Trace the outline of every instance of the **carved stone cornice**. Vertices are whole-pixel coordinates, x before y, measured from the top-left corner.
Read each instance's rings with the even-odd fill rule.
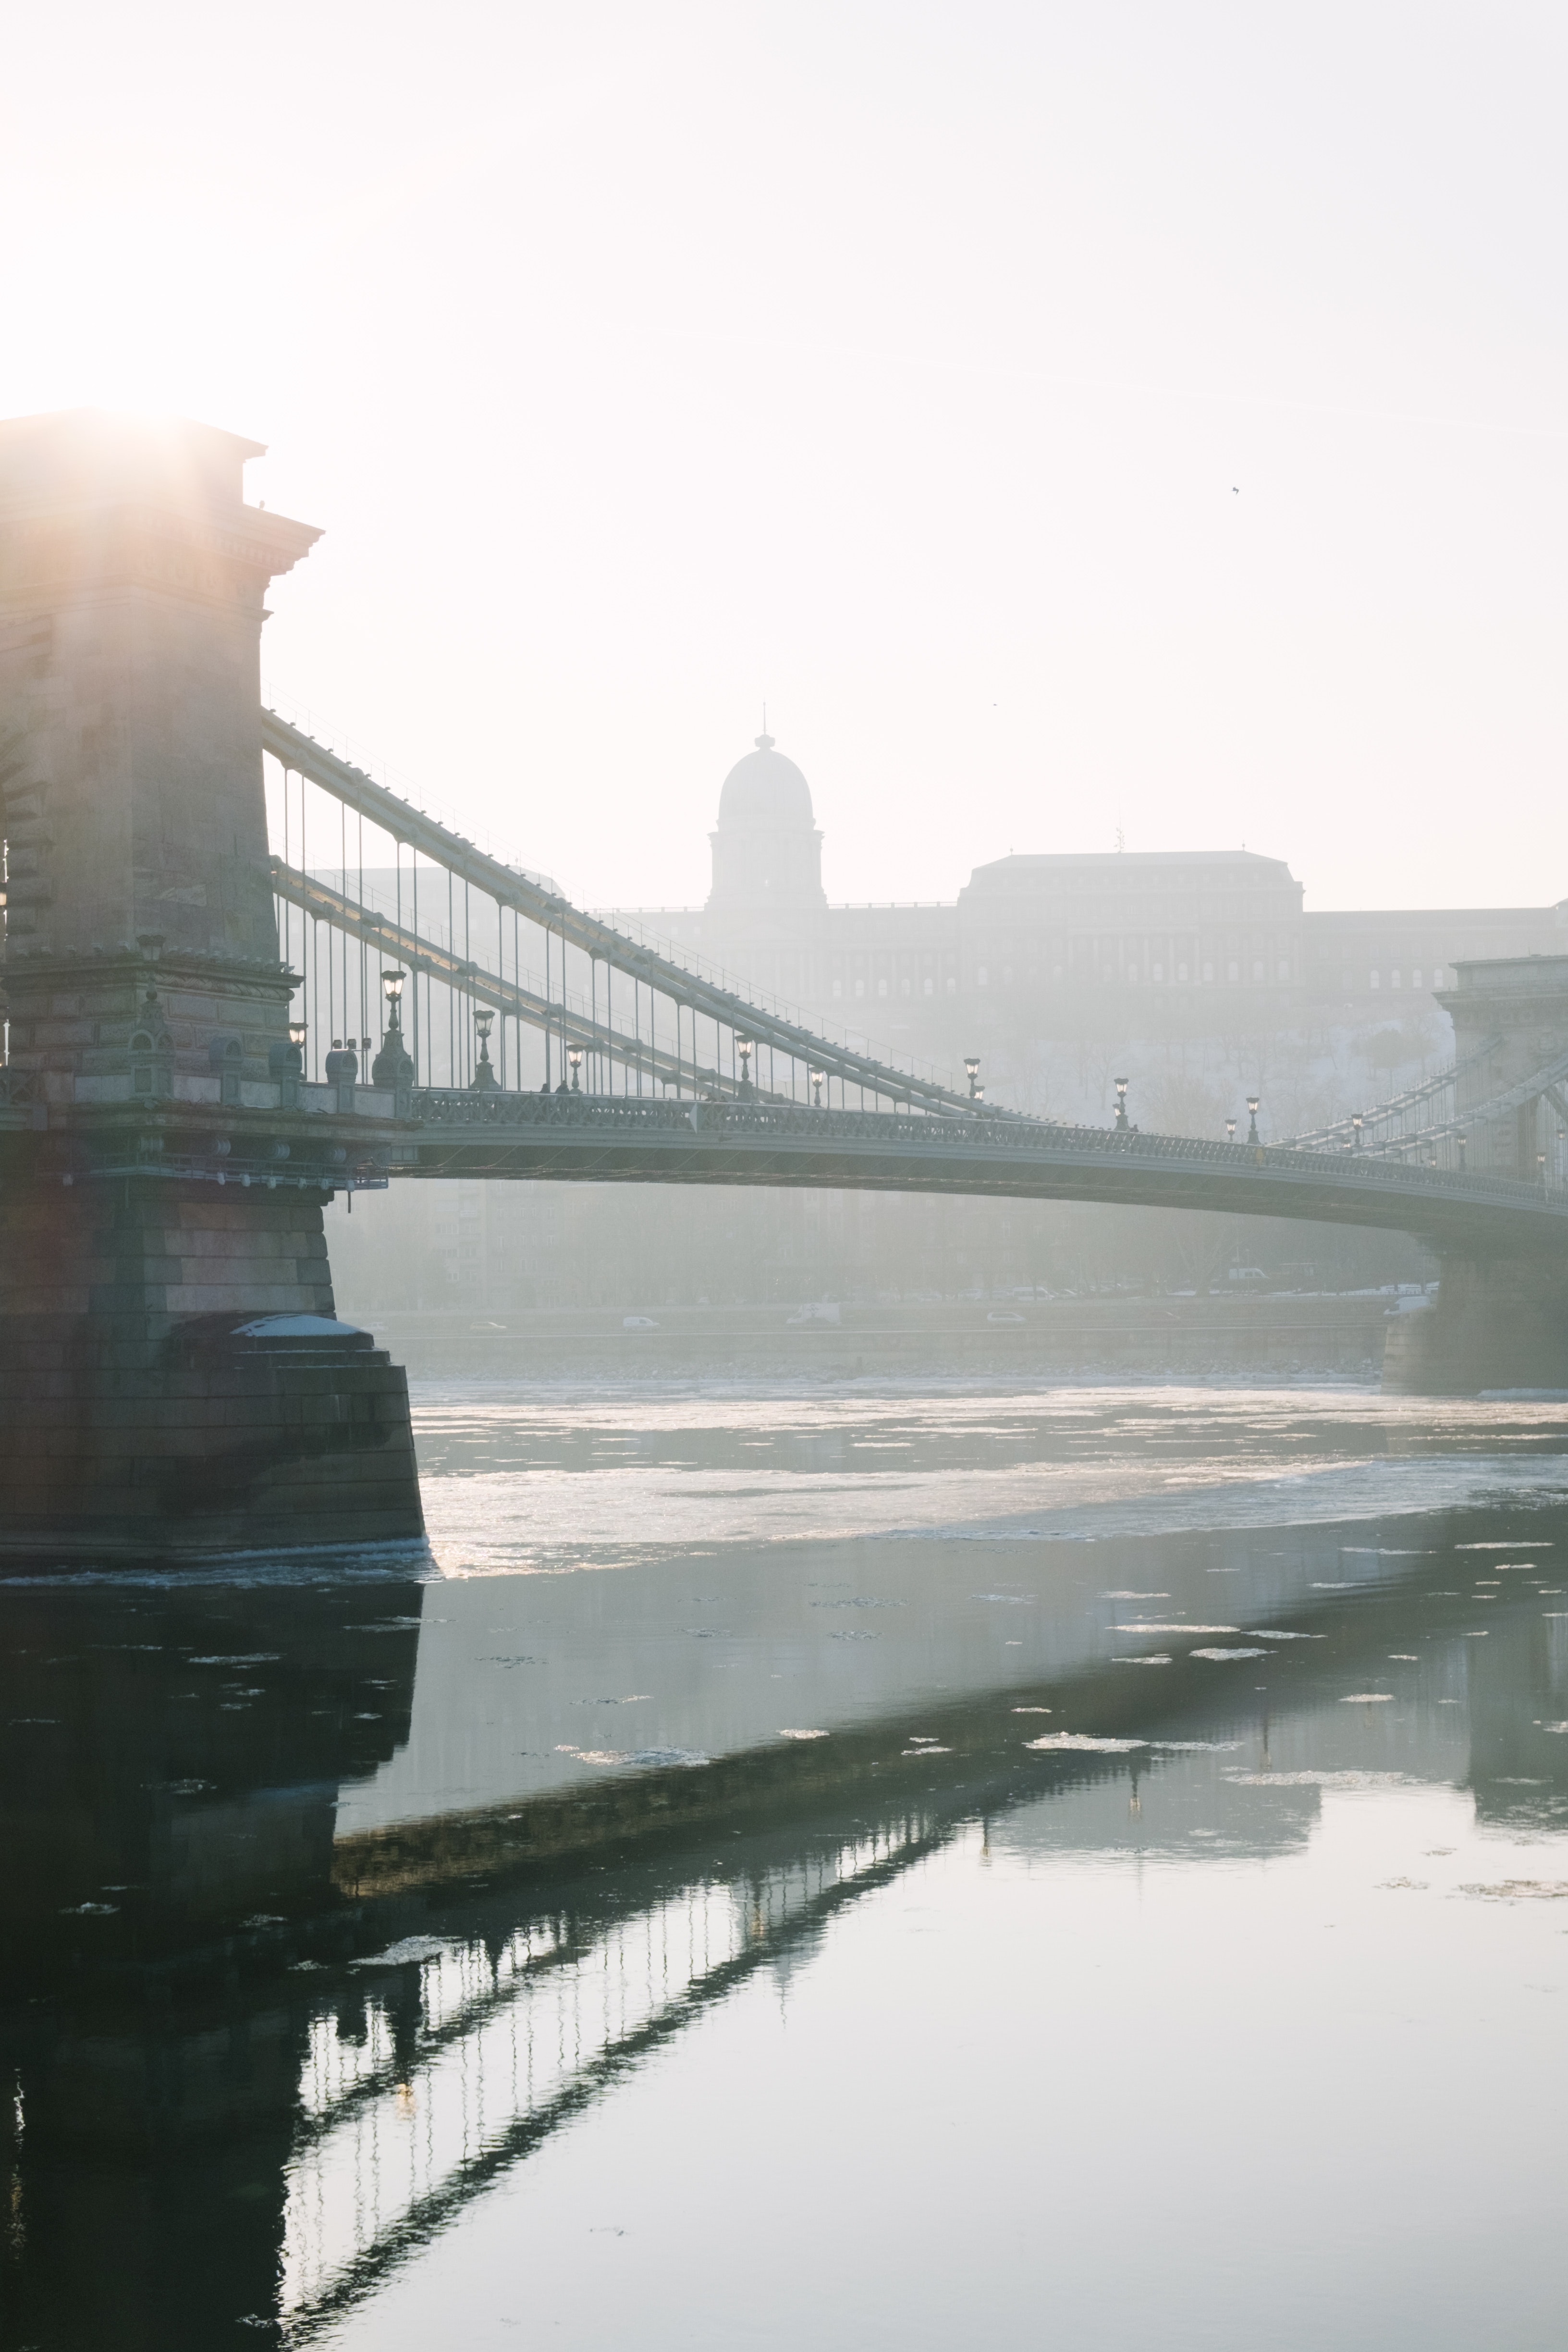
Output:
[[[211,602],[255,606],[268,581],[292,569],[321,534],[317,528],[258,509],[208,512],[127,499],[113,505],[18,512],[16,504],[0,509],[0,609],[36,611],[79,598],[84,593],[137,586]]]

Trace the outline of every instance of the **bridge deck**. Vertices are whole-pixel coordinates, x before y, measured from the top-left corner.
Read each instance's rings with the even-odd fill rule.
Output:
[[[573,1095],[518,1095],[420,1091],[393,1161],[394,1175],[808,1186],[1084,1201],[1283,1217],[1408,1231],[1434,1243],[1497,1250],[1557,1248],[1568,1236],[1568,1192],[1479,1173],[1415,1169],[1352,1151],[1320,1152],[1051,1125],[1016,1118],[910,1116],[752,1104]]]

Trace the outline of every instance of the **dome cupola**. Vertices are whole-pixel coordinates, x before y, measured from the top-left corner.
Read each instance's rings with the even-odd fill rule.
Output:
[[[709,910],[798,909],[826,905],[821,877],[821,835],[816,827],[810,789],[800,767],[778,751],[765,726],[752,750],[731,768],[721,789],[716,830],[710,835],[713,863]]]

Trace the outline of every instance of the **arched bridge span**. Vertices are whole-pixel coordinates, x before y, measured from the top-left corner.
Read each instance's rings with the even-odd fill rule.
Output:
[[[939,1118],[894,1112],[818,1110],[781,1104],[431,1091],[413,1095],[409,1120],[385,1162],[389,1175],[806,1186],[1085,1202],[1296,1218],[1411,1232],[1437,1248],[1562,1251],[1568,1239],[1568,1193],[1486,1174],[1416,1168],[1371,1155],[1226,1143],[981,1116]]]

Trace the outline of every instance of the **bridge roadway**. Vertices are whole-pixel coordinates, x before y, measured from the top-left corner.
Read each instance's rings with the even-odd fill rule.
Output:
[[[752,1102],[420,1089],[392,1150],[389,1172],[396,1177],[532,1179],[805,1186],[1092,1202],[1349,1223],[1409,1232],[1440,1249],[1555,1256],[1568,1241],[1568,1191],[1479,1173],[1413,1168],[1353,1151],[1314,1151],[1050,1124],[1016,1117],[940,1116],[832,1110]]]

